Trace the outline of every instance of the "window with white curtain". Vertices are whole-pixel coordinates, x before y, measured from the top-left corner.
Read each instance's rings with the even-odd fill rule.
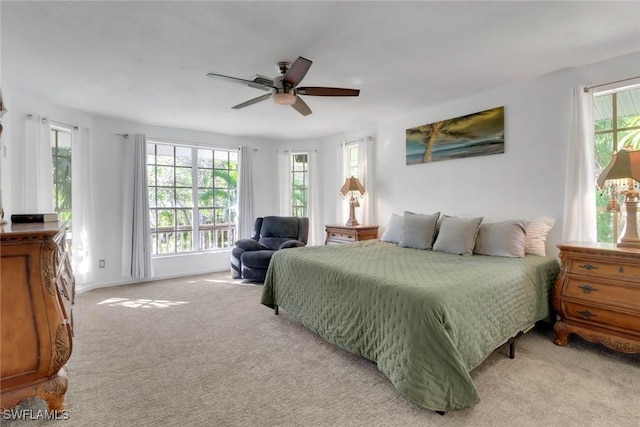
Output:
[[[238,168],[238,150],[184,146],[149,140],[147,144],[147,167],[150,225],[152,238],[152,255],[161,255],[206,251],[231,247],[236,239],[236,219]]]
[[[72,229],[72,134],[70,130],[56,126],[51,126],[50,134],[51,136],[53,197],[54,209],[59,215],[60,220],[68,221],[68,228],[69,232],[65,235],[67,239],[66,244],[68,249],[71,249]]]
[[[609,165],[613,154],[622,148],[627,148],[635,150],[640,149],[640,85],[636,85],[594,93],[594,106],[593,110],[595,134],[595,166],[596,178]],[[597,240],[601,242],[616,242],[621,229],[620,225],[624,223],[623,212],[612,212],[607,208],[612,198],[620,197],[616,192],[616,186],[622,185],[626,186],[626,182],[610,182],[604,192],[596,187],[597,231]],[[622,199],[618,200],[622,204]]]
[[[290,162],[291,168],[291,177],[290,181],[291,185],[290,192],[290,197],[291,215],[299,217],[308,217],[309,193],[309,164],[308,153],[292,153]]]

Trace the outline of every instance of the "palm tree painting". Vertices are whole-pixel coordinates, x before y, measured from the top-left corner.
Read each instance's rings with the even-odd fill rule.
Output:
[[[415,127],[406,130],[406,164],[410,165],[451,159],[504,153],[504,107],[496,108]]]

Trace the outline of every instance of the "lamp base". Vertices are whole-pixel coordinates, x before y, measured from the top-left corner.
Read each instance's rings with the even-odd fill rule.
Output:
[[[621,248],[639,248],[640,250],[640,240],[638,241],[621,241],[616,244],[616,247]]]
[[[357,200],[353,198],[353,195],[350,201],[350,215],[348,220],[345,225],[348,226],[358,226],[359,224],[356,218],[355,213],[355,208],[357,201]]]
[[[638,202],[634,200],[626,200],[624,204],[626,209],[627,217],[622,236],[616,246],[622,248],[640,248],[640,239],[638,238],[637,221],[637,214]]]

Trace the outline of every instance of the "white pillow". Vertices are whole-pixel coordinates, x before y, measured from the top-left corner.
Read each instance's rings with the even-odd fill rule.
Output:
[[[537,219],[525,222],[525,230],[526,234],[525,243],[525,253],[533,255],[546,256],[546,249],[545,245],[548,233],[552,228],[555,223],[555,219],[551,217],[546,216]]]
[[[379,239],[382,241],[394,243],[398,244],[401,239],[403,227],[403,216],[393,213],[381,238]]]
[[[404,211],[402,236],[398,246],[403,247],[421,249],[431,249],[437,221],[440,213],[439,212],[429,215],[416,214],[406,211]]]
[[[525,225],[524,221],[514,220],[491,223],[482,223],[479,228],[475,244],[474,253],[484,255],[508,257],[523,257],[525,254]]]
[[[482,217],[474,218],[461,218],[445,216],[442,220],[436,240],[433,246],[433,250],[468,256],[472,255],[475,243]]]

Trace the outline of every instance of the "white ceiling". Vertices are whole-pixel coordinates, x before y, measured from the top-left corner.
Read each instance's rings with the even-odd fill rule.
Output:
[[[42,2],[1,1],[2,80],[9,88],[80,110],[109,115],[143,123],[237,135],[255,135],[268,138],[311,138],[364,127],[376,120],[396,116],[515,82],[530,79],[567,67],[580,66],[640,50],[640,2],[370,2],[352,1],[278,2],[268,1],[250,2],[122,1]],[[265,93],[254,88],[206,77],[208,71],[248,79],[257,74],[276,77],[276,61],[294,60],[300,55],[315,61],[301,85],[357,88],[362,91],[358,98],[303,97],[314,113],[304,118],[290,107],[277,105],[268,100],[237,111],[229,107]]]

